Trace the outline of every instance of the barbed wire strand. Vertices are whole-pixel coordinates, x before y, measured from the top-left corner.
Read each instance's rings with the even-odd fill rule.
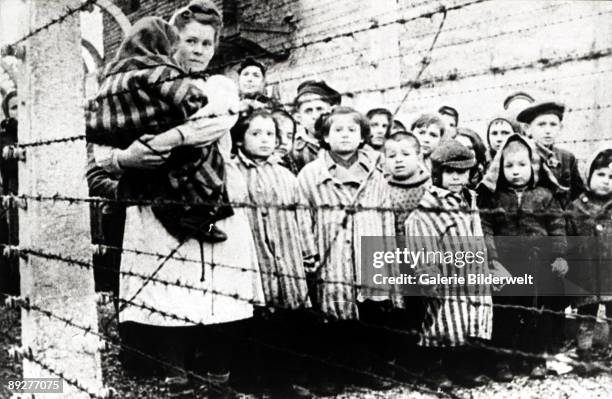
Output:
[[[535,359],[546,360],[558,360],[555,356],[530,352],[514,349],[505,349],[499,348],[485,344],[479,347],[495,353],[518,355]],[[141,303],[132,302],[130,305],[150,312],[155,313],[173,320],[181,321],[198,324],[197,322],[186,317],[161,310],[151,306]],[[421,331],[411,330],[402,330],[376,324],[368,323],[359,320],[355,320],[360,324],[372,328],[380,329],[389,332],[394,332],[409,335],[421,335]],[[574,365],[590,366],[592,363],[577,361],[572,359],[566,363]],[[271,348],[275,348],[275,346],[270,344],[264,343],[259,340],[251,339],[253,343],[262,343]],[[443,339],[432,337],[432,340],[439,343],[444,343]],[[311,357],[310,355],[297,353],[291,350],[298,356]],[[610,368],[602,367],[602,371],[611,372]],[[474,344],[469,341],[465,343],[469,346]],[[285,348],[277,348],[284,350]]]
[[[252,337],[239,337],[239,339],[248,341],[260,346],[262,346],[298,357],[310,360],[325,365],[362,375],[385,381],[389,381],[402,386],[408,386],[423,392],[434,394],[437,396],[444,395],[453,398],[460,399],[451,392],[446,392],[434,391],[430,389],[413,384],[406,383],[387,376],[379,375],[362,369],[358,369],[345,364],[333,361],[308,354],[299,352],[288,348],[280,347]],[[172,320],[184,322],[196,325],[200,323],[188,317],[179,315],[161,310],[143,303],[139,303],[131,301],[128,305],[153,313],[158,314],[164,317]],[[122,302],[126,302],[124,299],[118,299]],[[227,329],[226,333],[231,334]]]
[[[600,17],[606,15],[611,14],[612,10],[587,15],[579,16],[546,24],[535,25],[512,30],[505,31],[494,34],[477,37],[447,44],[441,44],[436,48],[441,49],[462,45],[465,45],[480,41],[498,38],[507,35],[523,33],[538,28],[545,28],[550,26],[579,21],[586,18],[593,17]],[[299,80],[311,79],[316,76],[320,76],[332,72],[338,72],[357,67],[353,61],[345,65],[319,70],[315,70],[309,69],[310,71],[301,75],[268,82],[272,86],[283,83]],[[408,58],[412,55],[417,55],[431,51],[427,49],[423,49],[405,53],[403,52],[385,57],[380,58],[376,60],[377,63],[399,59]],[[312,64],[322,65],[322,64],[313,62]]]
[[[17,148],[27,148],[40,147],[63,143],[67,143],[86,140],[86,135],[80,134],[81,135],[68,136],[55,139],[40,140],[28,142],[16,143],[10,146]],[[583,107],[568,108],[565,112],[567,114],[578,112],[592,111],[612,108],[612,104],[599,105]],[[579,143],[596,142],[612,140],[612,138],[601,137],[591,138],[569,140],[561,140],[556,143]],[[212,119],[224,116],[235,116],[235,113],[230,112],[224,115],[204,116],[192,118],[186,118],[174,121],[179,124],[205,119]],[[512,85],[494,86],[470,90],[470,92],[475,92],[498,88],[516,86],[522,86],[521,82]],[[491,118],[474,118],[465,120],[464,123],[484,121],[488,121]],[[594,73],[605,73],[612,72],[611,69],[606,71],[599,71]],[[436,95],[431,97],[441,97],[444,95]],[[555,80],[554,78],[541,81]],[[147,142],[140,142],[147,146]],[[410,101],[405,100],[403,104]],[[154,150],[149,146],[150,149]],[[417,99],[421,100],[422,98]]]
[[[124,277],[136,278],[153,282],[167,287],[171,286],[188,290],[217,295],[243,301],[255,306],[264,306],[266,304],[253,298],[243,298],[239,294],[224,292],[209,288],[199,287],[178,280],[172,281],[132,271],[117,270],[109,267],[97,266],[90,262],[66,257],[58,254],[46,253],[35,249],[25,248],[19,250],[21,253],[60,261],[77,266],[81,268],[106,270]],[[374,293],[383,293],[389,295],[397,295],[397,292],[378,286],[371,286],[344,281],[327,280],[318,278],[315,283],[321,284],[344,285]],[[494,303],[492,307],[525,311],[541,315],[546,314],[562,317],[568,317],[567,313],[540,307],[532,307],[520,305]],[[267,274],[277,277],[287,277],[306,281],[307,277],[299,275],[261,271],[242,267],[211,262],[201,262],[215,267],[237,269],[243,272],[252,271],[256,273]],[[612,323],[612,318],[603,316],[576,314],[572,314],[571,317],[581,320]],[[474,305],[491,305],[469,298],[436,297],[447,300],[465,302]],[[181,260],[201,263],[196,261],[183,258]]]
[[[549,5],[540,9],[524,11],[506,14],[490,19],[485,19],[474,21],[469,24],[461,25],[451,28],[447,28],[443,29],[442,33],[450,32],[466,28],[471,28],[485,24],[489,24],[500,19],[506,20],[510,17],[544,11],[548,9],[558,7],[558,5],[553,6]],[[334,52],[334,56],[327,57],[315,58],[306,62],[300,62],[299,67],[308,67],[312,65],[320,65],[333,60],[337,60],[341,57],[353,54],[355,52],[351,51],[341,52]],[[437,30],[435,30],[423,34],[419,34],[407,37],[402,37],[402,42],[407,42],[411,40],[431,36],[436,34]],[[286,79],[278,79],[277,82],[286,82]],[[289,77],[288,79],[293,79],[293,77]],[[270,83],[268,84],[272,85],[274,84]]]
[[[414,20],[425,17],[430,17],[430,16],[440,12],[447,12],[460,9],[471,5],[483,2],[491,1],[493,0],[473,0],[473,1],[459,5],[451,6],[446,8],[442,7],[433,12],[428,12],[414,17],[407,20],[401,19],[392,21],[388,23],[373,26],[363,29],[351,32],[332,35],[320,40],[320,42],[327,42],[339,37],[351,36],[359,31],[365,31],[379,28],[394,23],[406,23],[410,20]],[[160,85],[172,81],[191,77],[192,78],[202,78],[202,73],[198,72],[196,73],[186,73],[171,77],[158,80],[156,83]],[[118,91],[114,93],[97,96],[89,101],[99,101],[106,98],[122,94],[125,94],[133,92],[133,90],[125,90],[121,91]],[[308,42],[297,47],[296,48],[306,47],[310,45]],[[238,61],[233,61],[231,65],[246,60],[245,59]]]
[[[368,26],[349,31],[332,34],[325,37],[311,40],[305,40],[298,44],[276,49],[268,49],[264,52],[260,52],[250,56],[253,57],[260,57],[264,56],[269,52],[280,51],[285,52],[297,50],[310,47],[316,44],[330,42],[334,40],[346,37],[352,37],[357,34],[370,31],[376,29],[397,24],[403,25],[422,18],[428,18],[437,13],[443,8],[448,11],[461,9],[482,3],[491,1],[493,0],[473,0],[468,2],[445,7],[443,6],[438,6],[437,9],[426,11],[418,15],[408,18],[399,18],[383,23],[374,23]],[[236,60],[215,66],[214,70],[222,70],[227,67],[243,62],[246,58]]]
[[[42,369],[47,372],[61,379],[70,385],[82,392],[86,394],[93,399],[105,399],[105,397],[98,394],[90,391],[76,379],[66,376],[64,372],[58,370],[50,366],[34,356],[31,352],[32,351],[28,349],[23,351],[22,356],[29,361],[36,364]],[[3,335],[9,339],[13,339],[11,336],[0,331],[0,335]]]
[[[11,43],[5,46],[14,47],[37,35],[53,26],[57,24],[62,23],[69,17],[78,12],[84,11],[97,4],[98,0],[84,0],[81,5],[71,9],[69,7],[65,13],[50,20],[46,23],[30,31],[22,37]]]
[[[80,330],[87,334],[92,335],[108,343],[114,347],[120,349],[124,349],[154,362],[160,365],[184,374],[201,382],[207,385],[218,392],[230,392],[237,395],[238,392],[229,387],[223,386],[215,382],[204,376],[171,363],[161,358],[153,356],[139,349],[123,343],[120,339],[104,333],[97,332],[93,326],[84,326],[77,323],[72,319],[58,315],[51,311],[31,303],[27,298],[21,300],[18,298],[13,303],[28,311],[35,311],[50,319],[54,319],[67,325]]]
[[[178,205],[189,206],[218,205],[252,209],[266,208],[290,211],[305,210],[317,211],[322,210],[330,210],[347,211],[353,214],[363,212],[373,211],[388,212],[396,212],[405,210],[400,206],[381,206],[330,204],[293,204],[259,203],[235,201],[216,202],[210,201],[195,202],[172,200],[141,200],[131,199],[119,200],[100,197],[83,197],[41,194],[32,195],[26,194],[9,194],[0,196],[0,208],[27,208],[27,201],[44,202],[66,202],[70,204],[86,203],[91,204],[104,204],[134,206],[173,206]],[[452,208],[437,206],[433,206],[421,209],[428,212],[443,213],[462,213],[498,216],[503,215],[518,215],[519,211],[513,211],[501,208],[479,208],[473,209],[461,207]],[[524,216],[563,217],[582,219],[596,219],[596,217],[576,210],[544,211],[535,211],[521,210],[520,214]],[[600,139],[599,141],[611,139]]]

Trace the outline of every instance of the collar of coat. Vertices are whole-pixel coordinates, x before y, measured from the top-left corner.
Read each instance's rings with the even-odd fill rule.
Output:
[[[574,202],[575,209],[582,213],[595,218],[602,217],[606,217],[607,213],[612,212],[612,198],[603,198],[595,196],[595,195],[588,191],[581,194]]]
[[[397,179],[392,176],[391,175],[388,179],[389,184],[393,186],[408,188],[419,186],[426,182],[430,179],[430,173],[428,172],[423,164],[419,163],[419,169],[410,177],[406,179],[402,180]]]
[[[476,209],[476,204],[477,194],[473,191],[465,188],[464,192],[468,198],[467,200],[462,194],[458,194],[437,186],[431,185],[428,191],[422,198],[419,206],[425,209],[443,210],[442,209],[449,211],[458,210],[464,210],[467,206],[471,209]]]
[[[341,183],[332,175],[332,171],[337,168],[337,164],[333,160],[328,151],[322,151],[319,153],[319,157],[317,161],[323,163],[324,167],[322,172],[318,177],[317,184],[319,185],[331,180],[338,181],[336,182]],[[375,161],[371,159],[369,154],[362,150],[358,150],[357,155],[357,163],[363,168],[366,173],[370,173],[371,169],[375,167]]]
[[[256,167],[260,165],[260,163],[257,162],[244,153],[240,148],[237,153],[236,158],[246,167]],[[272,165],[276,163],[273,156],[271,156],[261,163],[262,164],[267,164]]]

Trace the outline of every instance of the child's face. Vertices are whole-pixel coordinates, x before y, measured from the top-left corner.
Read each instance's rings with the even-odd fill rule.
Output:
[[[252,157],[264,159],[268,158],[274,151],[277,144],[275,126],[273,119],[258,116],[251,121],[247,130],[245,133],[243,144],[243,150]]]
[[[455,137],[457,133],[457,123],[454,117],[450,115],[444,114],[440,114],[440,118],[445,122],[446,126],[446,135],[450,138],[455,138]]]
[[[523,147],[513,150],[515,151],[509,151],[505,150],[503,153],[503,172],[505,178],[511,186],[518,187],[524,186],[528,184],[531,178],[532,172],[532,166],[529,151]]]
[[[10,118],[17,119],[18,115],[18,100],[16,96],[15,96],[8,101],[8,117]]]
[[[442,175],[442,187],[454,193],[459,194],[464,188],[467,184],[469,179],[469,169],[458,169],[444,168]]]
[[[437,124],[432,124],[426,127],[416,127],[412,133],[416,136],[420,143],[421,147],[421,151],[424,157],[428,157],[435,149],[439,145],[441,137],[441,129]]]
[[[275,114],[274,117],[277,123],[279,130],[281,140],[279,145],[277,151],[280,155],[284,155],[291,151],[292,147],[294,131],[294,123],[292,120],[281,114]]]
[[[239,85],[241,94],[253,94],[258,93],[263,91],[264,87],[264,77],[262,72],[260,68],[256,66],[248,66],[241,71],[239,78]]]
[[[604,168],[595,169],[592,173],[589,185],[590,191],[599,196],[608,196],[612,194],[612,167],[608,167]]]
[[[216,30],[210,25],[205,25],[196,21],[192,21],[187,24],[179,33],[180,40],[174,57],[186,70],[194,72],[203,72],[207,67],[215,52],[215,46]]]
[[[513,132],[512,126],[507,121],[499,120],[491,124],[488,135],[490,144],[492,150],[498,152],[501,148],[508,135],[509,137]]]
[[[373,147],[378,148],[382,147],[385,141],[385,136],[389,127],[389,120],[387,116],[383,114],[376,114],[371,117],[369,121],[370,131],[370,143]]]
[[[314,126],[316,121],[322,114],[330,112],[331,108],[330,104],[324,101],[319,98],[315,99],[309,100],[303,102],[299,105],[297,118],[305,129],[312,134],[315,131]]]
[[[354,120],[355,119],[354,115],[348,114],[342,115],[335,115],[330,118],[332,118],[329,133],[324,139],[329,146],[331,151],[341,155],[349,155],[357,150],[362,141],[361,130],[359,123]]]
[[[407,179],[415,174],[419,167],[420,159],[420,155],[416,150],[414,143],[408,140],[400,140],[398,141],[391,139],[385,142],[385,160],[387,168],[394,178],[399,179]]]
[[[546,146],[550,146],[554,144],[556,138],[561,130],[561,122],[558,116],[553,114],[543,114],[536,117],[530,124],[528,129],[529,133],[534,140],[540,144]]]

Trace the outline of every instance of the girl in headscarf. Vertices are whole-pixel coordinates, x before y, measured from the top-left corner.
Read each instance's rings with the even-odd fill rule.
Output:
[[[610,245],[612,236],[612,148],[595,151],[586,164],[582,175],[587,190],[569,205],[570,217],[568,223],[568,235],[576,238],[570,238],[570,270],[568,274],[568,280],[575,284],[587,294],[575,297],[574,304],[578,309],[578,314],[596,316],[601,302],[605,304],[607,317],[612,317],[612,245]],[[590,361],[595,321],[591,319],[582,319],[577,333],[578,353],[583,360]]]

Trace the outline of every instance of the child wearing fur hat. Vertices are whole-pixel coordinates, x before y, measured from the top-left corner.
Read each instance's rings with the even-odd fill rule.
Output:
[[[538,151],[543,160],[553,172],[559,184],[569,189],[561,200],[561,206],[565,208],[569,203],[577,198],[584,190],[584,185],[578,169],[578,163],[574,155],[570,151],[554,146],[562,127],[562,123],[565,105],[556,101],[543,101],[536,103],[520,112],[517,117],[517,121],[527,124],[527,133],[536,143]]]
[[[463,128],[461,127],[457,129],[457,134],[454,138],[471,151],[476,160],[476,165],[470,170],[470,177],[468,185],[469,189],[475,190],[482,179],[487,165],[487,150],[482,139],[478,133],[468,128]]]
[[[406,221],[406,235],[409,248],[422,248],[426,251],[484,251],[481,223],[477,210],[475,193],[467,188],[470,170],[476,163],[473,154],[456,140],[450,139],[441,143],[431,155],[432,167],[432,184],[423,196],[419,204]],[[489,285],[478,285],[469,288],[459,285],[441,284],[424,286],[425,293],[429,297],[426,317],[422,324],[419,345],[431,349],[430,359],[434,359],[430,376],[437,386],[445,389],[451,386],[447,373],[465,385],[478,385],[485,382],[485,378],[475,369],[473,360],[469,361],[470,355],[463,352],[471,340],[490,339],[492,323],[492,303]],[[458,268],[455,263],[438,262],[415,265],[415,273],[420,276],[458,275],[466,278],[469,273],[488,273],[488,262],[474,263]]]
[[[414,121],[411,127],[411,131],[419,140],[423,159],[423,163],[429,172],[431,169],[431,161],[430,156],[440,143],[445,132],[445,123],[438,115],[428,114],[422,114]]]
[[[591,295],[575,297],[574,305],[579,308],[577,313],[596,316],[600,303],[605,303],[607,317],[612,317],[612,270],[610,260],[612,256],[612,248],[610,244],[612,236],[612,148],[594,152],[587,163],[583,173],[586,190],[567,207],[570,214],[568,225],[568,235],[577,236],[576,242],[571,245],[570,271],[567,279]],[[589,361],[591,356],[591,350],[593,338],[594,320],[584,319],[580,324],[577,336],[578,354],[584,360]],[[594,237],[589,239],[585,237]]]
[[[482,221],[490,260],[493,268],[505,267],[513,275],[531,274],[535,280],[534,286],[506,287],[506,296],[495,297],[496,303],[534,307],[543,307],[560,312],[567,305],[557,296],[537,296],[543,292],[560,296],[563,292],[562,276],[567,272],[568,266],[564,258],[567,246],[565,224],[555,191],[561,190],[553,174],[545,165],[541,165],[538,153],[533,143],[522,135],[514,134],[506,139],[493,160],[479,188],[479,207],[484,211]],[[493,341],[498,345],[536,353],[556,349],[555,345],[562,327],[562,319],[546,314],[537,315],[512,309],[499,308],[495,310]],[[509,358],[503,356],[497,359],[494,378],[503,381],[512,380],[513,376]],[[539,360],[529,364],[531,377],[539,380],[546,376],[545,363]],[[538,237],[556,237],[544,241]],[[508,290],[514,293],[521,296],[509,296]]]
[[[296,135],[292,155],[297,165],[299,171],[308,163],[317,158],[320,150],[319,139],[315,128],[315,124],[323,114],[329,113],[333,107],[339,105],[341,101],[341,95],[324,81],[309,80],[301,83],[298,87],[294,104],[296,112],[295,119],[300,125]]]

